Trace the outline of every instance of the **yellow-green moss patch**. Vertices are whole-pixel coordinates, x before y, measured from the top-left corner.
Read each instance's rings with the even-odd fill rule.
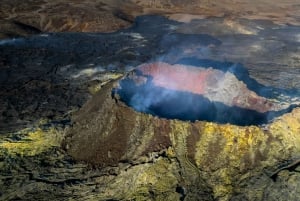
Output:
[[[12,155],[29,156],[33,156],[41,153],[47,150],[52,147],[56,146],[60,146],[60,143],[63,136],[62,133],[54,128],[52,128],[45,130],[39,128],[35,130],[27,132],[25,130],[19,133],[18,140],[12,140],[11,138],[7,137],[6,138],[1,140],[0,143],[0,154],[6,153],[7,154]]]

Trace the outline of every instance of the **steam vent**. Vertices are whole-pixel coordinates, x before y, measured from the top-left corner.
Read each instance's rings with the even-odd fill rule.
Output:
[[[176,0],[80,0],[33,0],[29,1],[1,0],[0,17],[0,201],[50,201],[205,201],[300,201],[300,13],[299,0],[216,1]]]

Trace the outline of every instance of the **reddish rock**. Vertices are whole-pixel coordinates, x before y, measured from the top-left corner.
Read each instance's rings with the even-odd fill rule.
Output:
[[[248,89],[246,84],[236,78],[235,75],[229,72],[224,72],[216,69],[196,67],[176,64],[176,66],[161,62],[156,63],[144,64],[137,69],[142,73],[142,76],[150,76],[154,85],[160,87],[202,95],[206,97],[211,101],[216,101],[221,102],[229,106],[235,106],[256,111],[262,113],[274,110],[276,111],[282,108],[270,100],[255,93],[255,92]],[[134,78],[138,80],[142,78]]]

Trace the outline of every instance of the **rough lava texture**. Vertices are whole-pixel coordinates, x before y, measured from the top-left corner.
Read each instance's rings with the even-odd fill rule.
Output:
[[[165,1],[161,0],[131,0],[135,3],[142,9],[144,13],[150,13],[169,14],[172,19],[176,19],[182,21],[188,22],[194,19],[204,18],[209,16],[220,17],[224,17],[228,19],[229,26],[234,26],[235,22],[230,21],[230,19],[235,18],[258,19],[269,20],[273,21],[277,23],[284,24],[288,23],[298,25],[300,20],[298,20],[299,14],[298,12],[299,8],[299,3],[297,0],[285,1],[286,2],[278,1],[258,0],[252,1],[240,0],[234,1],[226,0],[221,2],[216,0],[189,0],[184,2],[176,0],[169,0]]]
[[[147,155],[159,150],[165,150],[171,147],[182,168],[184,181],[184,186],[187,190],[187,196],[195,197],[193,190],[195,183],[202,186],[200,190],[208,186],[213,191],[205,190],[202,195],[206,197],[212,196],[219,200],[228,200],[238,192],[243,191],[243,187],[238,185],[242,182],[251,178],[265,173],[271,183],[273,177],[279,173],[275,167],[279,161],[290,159],[297,161],[300,149],[298,133],[300,128],[300,112],[298,108],[265,126],[247,126],[243,127],[227,124],[222,125],[209,122],[198,122],[193,123],[176,120],[167,120],[136,112],[119,101],[116,96],[112,98],[113,82],[107,86],[88,102],[74,119],[74,126],[68,132],[65,144],[68,153],[77,160],[83,161],[102,166],[111,165],[115,166],[122,162],[138,163],[143,161]]]
[[[193,122],[162,118],[148,114],[137,112],[122,102],[114,92],[120,83],[113,81],[124,75],[142,63],[159,61],[170,64],[165,66],[195,66],[206,69],[202,80],[209,86],[215,86],[206,79],[206,75],[225,76],[225,71],[232,69],[229,79],[247,94],[255,93],[255,99],[273,102],[274,94],[278,102],[273,103],[282,107],[299,102],[300,73],[299,4],[298,0],[291,0],[283,2],[262,0],[258,1],[192,1],[161,0],[121,1],[109,0],[85,1],[33,0],[29,1],[3,0],[0,7],[0,38],[6,38],[0,42],[0,200],[179,200],[249,200],[253,201],[280,200],[299,200],[299,172],[300,154],[299,150],[300,110],[296,108],[278,116],[264,125],[241,126],[204,121]],[[134,75],[137,83],[143,83],[145,78]],[[170,87],[168,83],[158,79],[159,85]],[[86,33],[55,33],[51,32],[90,32]],[[261,108],[261,104],[257,107],[250,101],[251,108]],[[143,14],[159,14],[167,17],[153,15],[141,16]],[[242,105],[249,101],[242,98]],[[189,74],[184,69],[182,74]],[[105,34],[94,32],[111,32]],[[271,108],[262,107],[265,111]],[[227,102],[232,104],[230,97]]]
[[[212,67],[222,71],[231,69],[237,78],[244,81],[248,77],[254,77],[260,85],[286,89],[292,89],[289,98],[298,99],[297,90],[300,86],[299,81],[299,27],[295,26],[289,26],[277,25],[269,21],[256,21],[241,19],[237,20],[255,32],[249,35],[241,33],[237,29],[223,26],[223,18],[199,19],[187,24],[169,20],[160,16],[143,16],[136,18],[134,25],[130,28],[109,34],[59,33],[48,33],[30,37],[6,40],[1,40],[0,47],[0,101],[1,105],[0,112],[0,133],[15,131],[25,128],[42,119],[47,119],[55,122],[70,118],[71,111],[77,110],[93,93],[108,81],[129,71],[140,64],[153,60],[158,61],[203,67]],[[256,91],[247,86],[250,90],[261,96],[271,93],[270,89],[266,91]],[[290,102],[284,94],[280,99],[280,104],[286,105]],[[245,69],[250,73],[239,72],[239,69]],[[181,33],[184,29],[187,32]]]
[[[242,33],[249,34],[253,33],[253,30],[235,20],[239,18],[250,19],[269,20],[279,24],[288,24],[299,25],[299,1],[293,0],[283,2],[278,0],[274,1],[262,0],[251,1],[243,0],[233,1],[227,0],[222,2],[215,0],[189,0],[185,1],[171,0],[130,0],[126,1],[116,0],[104,0],[90,1],[92,0],[77,1],[41,0],[24,1],[10,0],[4,0],[1,2],[0,15],[1,25],[0,38],[6,38],[31,35],[42,32],[112,32],[128,26],[133,22],[134,17],[141,15],[158,14],[167,16],[171,19],[177,20],[183,22],[190,22],[194,19],[202,19],[210,17],[225,17],[223,26]]]
[[[65,1],[63,2],[58,0],[52,1],[37,0],[25,2],[3,0],[0,12],[0,19],[2,19],[5,24],[1,24],[1,28],[0,37],[2,38],[31,35],[35,33],[44,32],[110,32],[127,27],[131,24],[130,17],[128,20],[124,17],[118,17],[117,11],[101,1]]]

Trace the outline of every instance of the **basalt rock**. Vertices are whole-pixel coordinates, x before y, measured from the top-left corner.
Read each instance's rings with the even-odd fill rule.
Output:
[[[286,2],[282,2],[278,0],[270,2],[265,0],[257,2],[251,2],[243,0],[233,2],[228,0],[220,2],[218,1],[200,1],[190,0],[186,1],[170,0],[133,0],[127,1],[113,0],[109,0],[92,1],[88,0],[80,1],[66,1],[62,2],[57,0],[35,0],[27,2],[22,2],[15,0],[3,0],[0,10],[0,19],[6,22],[1,24],[0,38],[8,38],[20,36],[25,36],[41,32],[112,32],[131,25],[133,21],[134,17],[147,14],[158,14],[167,16],[172,19],[184,22],[191,22],[195,19],[202,19],[210,17],[225,17],[224,23],[218,31],[223,28],[245,34],[252,34],[254,31],[238,21],[237,18],[250,19],[258,19],[269,20],[279,24],[288,24],[299,25],[298,1],[294,0]],[[192,29],[181,29],[186,32]],[[197,30],[197,25],[191,28]]]
[[[63,32],[67,31],[76,32],[111,32],[122,28],[127,27],[131,24],[130,17],[125,17],[125,14],[121,15],[113,6],[100,1],[96,2],[85,1],[81,2],[67,1],[63,2],[59,1],[46,1],[36,0],[28,2],[8,1],[2,1],[2,6],[0,10],[0,19],[5,20],[6,24],[1,24],[0,38],[9,37],[24,36],[34,34],[37,32]]]
[[[185,1],[171,0],[166,1],[162,0],[130,0],[135,4],[140,7],[143,13],[156,13],[168,15],[172,18],[178,20],[188,22],[194,19],[205,18],[209,16],[225,17],[229,19],[233,19],[238,16],[243,18],[254,19],[262,19],[271,20],[277,23],[282,23],[287,22],[295,24],[300,24],[296,16],[298,16],[297,11],[297,0],[287,2],[262,0],[257,2],[251,2],[243,0],[236,1],[234,2],[227,0],[221,2],[213,0],[204,1],[190,0]],[[289,15],[285,15],[284,12],[279,12],[282,7],[286,8],[286,12],[290,13]],[[230,23],[227,25],[232,26],[240,27],[235,22],[228,20],[234,23]]]

